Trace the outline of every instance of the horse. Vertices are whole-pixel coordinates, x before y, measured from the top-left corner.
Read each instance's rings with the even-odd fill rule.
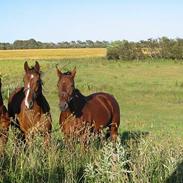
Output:
[[[50,141],[51,136],[52,122],[50,111],[50,107],[47,101],[42,92],[42,84],[40,66],[38,62],[36,60],[35,65],[36,66],[29,67],[27,60],[24,64],[24,68],[25,74],[23,79],[24,83],[24,87],[18,88],[13,91],[9,98],[8,105],[8,110],[9,116],[11,120],[11,126],[15,129],[19,129],[17,134],[16,130],[15,136],[20,142],[29,143],[32,137],[39,133],[44,136],[44,144],[48,145]]]
[[[112,141],[116,141],[118,133],[118,129],[120,124],[120,110],[119,105],[115,98],[110,94],[102,92],[95,93],[85,96],[75,87],[75,83],[74,79],[76,74],[76,68],[70,71],[63,73],[56,67],[58,77],[58,81],[57,85],[58,89],[59,101],[60,110],[61,110],[59,121],[60,127],[65,136],[75,135],[76,133],[80,135],[86,133],[85,129],[88,125],[92,128],[89,130],[95,133],[100,134],[102,129],[108,128],[108,136],[111,137]],[[70,120],[71,116],[74,116],[75,120]]]
[[[3,102],[3,100],[1,90],[2,85],[1,81],[1,77],[0,80],[0,152],[1,154],[4,150],[6,144],[8,140],[8,133],[10,124],[9,115],[8,117],[8,112]]]

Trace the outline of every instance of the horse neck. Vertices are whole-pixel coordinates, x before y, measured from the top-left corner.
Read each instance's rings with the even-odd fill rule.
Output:
[[[42,93],[42,86],[40,84],[36,97],[36,101],[35,99],[36,102],[40,99],[43,94]]]
[[[38,89],[38,95],[37,96],[43,95],[42,94],[42,85],[40,85]]]
[[[3,100],[1,90],[0,92],[0,106],[4,105],[3,104]]]
[[[70,112],[74,113],[76,116],[80,116],[81,112],[83,108],[86,103],[86,101],[87,101],[85,96],[81,94],[81,92],[77,89],[75,89],[73,93],[72,99],[69,104],[69,106]]]

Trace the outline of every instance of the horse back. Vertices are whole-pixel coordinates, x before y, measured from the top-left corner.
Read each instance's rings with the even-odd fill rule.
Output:
[[[87,102],[84,108],[83,107],[83,112],[82,112],[85,119],[87,119],[87,121],[95,121],[96,127],[97,128],[99,128],[99,126],[103,126],[104,127],[108,126],[112,123],[115,123],[117,127],[119,126],[120,122],[120,110],[119,105],[114,96],[107,93],[99,92],[101,93],[96,93],[92,94],[87,97]]]

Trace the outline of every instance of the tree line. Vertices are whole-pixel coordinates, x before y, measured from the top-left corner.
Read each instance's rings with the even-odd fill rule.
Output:
[[[170,39],[166,37],[161,37],[163,38],[153,39],[143,40],[136,42],[131,42],[126,40],[109,42],[107,41],[95,41],[89,40],[83,41],[77,40],[79,41],[71,41],[69,42],[65,41],[56,43],[50,42],[49,43],[37,41],[35,39],[23,40],[17,40],[12,43],[0,43],[0,50],[23,49],[40,49],[73,48],[107,48],[107,58],[110,59],[133,60],[137,59],[136,60],[148,58],[154,58],[177,59],[183,59],[183,39],[179,38],[174,39]]]
[[[179,38],[174,39],[170,39],[166,37],[161,37],[163,38],[154,39],[150,39],[137,42],[130,42],[126,40],[120,41],[115,41],[110,44],[107,49],[107,58],[110,59],[132,60],[136,60],[148,58],[156,58],[175,59],[183,59],[183,39]]]
[[[55,43],[51,42],[47,43],[45,42],[37,41],[34,39],[30,39],[28,40],[17,40],[12,43],[0,43],[0,50],[4,50],[19,49],[48,49],[65,48],[106,48],[109,44],[109,42],[107,41],[95,41],[89,40],[83,41],[77,40],[79,41],[72,41],[68,42],[66,41]]]

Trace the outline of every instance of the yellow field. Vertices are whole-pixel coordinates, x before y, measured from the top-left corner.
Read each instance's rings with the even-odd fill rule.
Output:
[[[34,49],[16,50],[0,50],[0,57],[1,61],[3,59],[52,59],[67,58],[71,58],[90,57],[104,57],[106,54],[106,49],[104,48],[75,48],[73,49]]]

